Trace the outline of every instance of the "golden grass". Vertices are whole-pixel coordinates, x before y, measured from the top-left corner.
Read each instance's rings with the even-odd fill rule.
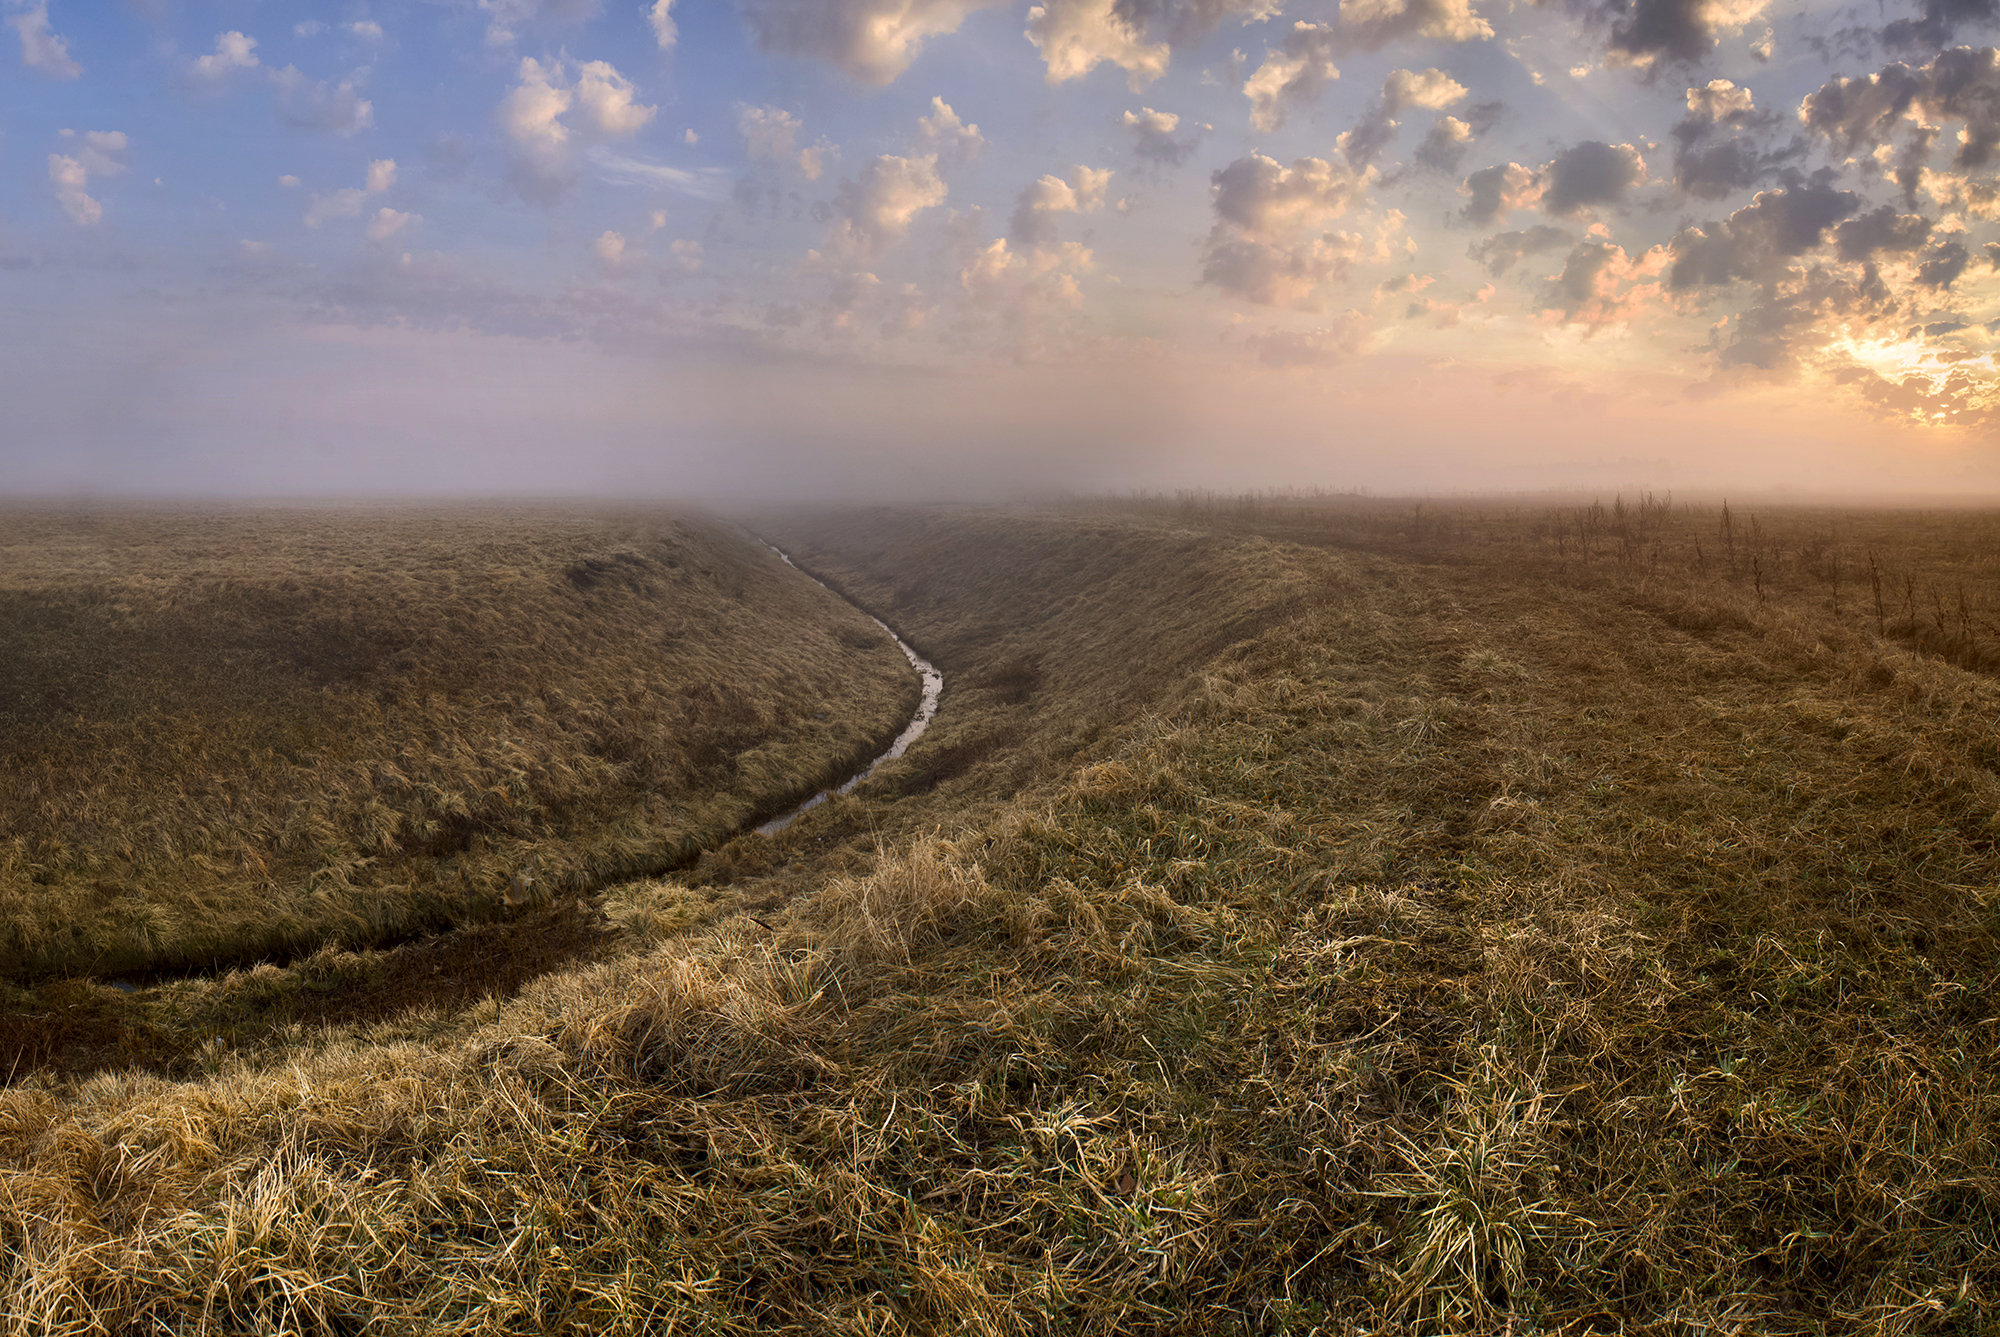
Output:
[[[988,743],[959,769],[829,802],[772,842],[735,842],[689,875],[608,894],[634,950],[474,1008],[212,1052],[205,1075],[35,1078],[0,1094],[0,1326],[10,1331],[845,1332],[1982,1332],[2000,1273],[2000,1091],[1991,1004],[2000,774],[1986,764],[2000,687],[1950,661],[1914,651],[1781,561],[1683,567],[1557,550],[1552,515],[1427,506],[1414,542],[1408,506],[1320,503],[1312,522],[1239,503],[1215,515],[911,513],[787,522],[805,560],[858,592],[951,675],[938,744]],[[702,917],[725,882],[759,913]],[[922,777],[929,738],[898,765]]]
[[[365,943],[497,913],[531,866],[539,896],[569,896],[618,876],[668,866],[838,775],[894,729],[916,688],[894,648],[854,610],[800,580],[765,550],[701,517],[465,508],[445,511],[0,512],[0,638],[0,964],[13,976],[211,966],[335,942]]]

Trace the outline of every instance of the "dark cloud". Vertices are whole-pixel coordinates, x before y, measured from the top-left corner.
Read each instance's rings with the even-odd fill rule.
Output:
[[[1853,192],[1834,189],[1823,174],[1813,180],[1759,193],[1750,205],[1731,214],[1723,223],[1683,229],[1669,245],[1673,260],[1667,274],[1667,287],[1674,292],[1724,285],[1738,279],[1770,282],[1787,268],[1787,263],[1820,245],[1827,229],[1856,213],[1861,201]]]
[[[1551,283],[1542,298],[1544,307],[1561,313],[1565,321],[1576,321],[1584,317],[1601,300],[1606,279],[1615,276],[1615,266],[1625,257],[1622,248],[1606,242],[1586,240],[1577,244],[1570,253],[1561,272]]]
[[[1464,180],[1460,190],[1470,198],[1459,215],[1463,221],[1476,226],[1483,226],[1496,221],[1513,209],[1534,202],[1544,190],[1542,175],[1517,163],[1508,163],[1485,168],[1473,173]]]
[[[1916,273],[1916,281],[1919,285],[1938,290],[1948,290],[1967,268],[1972,258],[1970,251],[1958,241],[1947,241],[1929,248]]]
[[[1963,123],[1964,130],[1952,164],[1962,170],[1988,166],[2000,144],[2000,50],[1962,47],[1943,52],[1928,64],[1914,68],[1897,61],[1874,73],[1854,78],[1835,76],[1802,102],[1799,116],[1808,130],[1822,136],[1844,153],[1856,156],[1907,135],[1920,153],[1928,154],[1931,133],[1921,119]]]
[[[1927,240],[1932,227],[1931,220],[1920,215],[1898,214],[1893,206],[1886,206],[1840,223],[1834,230],[1834,242],[1841,258],[1856,262],[1868,260],[1877,252],[1905,254],[1917,251]]]
[[[1606,31],[1606,47],[1615,62],[1656,70],[1673,64],[1688,65],[1698,63],[1712,53],[1725,18],[1723,9],[1712,0],[1568,0],[1566,9],[1585,24]]]
[[[1673,128],[1675,184],[1685,193],[1703,199],[1719,199],[1774,178],[1788,162],[1804,154],[1804,143],[1796,138],[1786,147],[1770,149],[1761,141],[1781,122],[1776,112],[1754,108],[1748,89],[1739,88],[1727,80],[1717,79],[1704,86],[1687,90],[1688,113]]]
[[[1503,275],[1516,263],[1528,256],[1550,251],[1569,244],[1573,239],[1572,234],[1561,228],[1539,224],[1524,230],[1502,233],[1468,247],[1468,256],[1485,267],[1495,277]]]
[[[1627,190],[1644,179],[1645,167],[1638,150],[1629,144],[1614,145],[1598,141],[1583,141],[1561,152],[1547,168],[1547,189],[1540,203],[1553,216],[1570,217],[1594,206],[1621,203]]]
[[[1419,168],[1447,173],[1456,170],[1471,142],[1491,128],[1505,108],[1501,102],[1495,101],[1473,105],[1462,118],[1449,115],[1439,115],[1413,155],[1413,161]]]
[[[1886,46],[1893,48],[1937,48],[1949,44],[1960,27],[1990,25],[2000,16],[2000,4],[1993,0],[1925,0],[1919,17],[1891,22],[1881,29],[1879,39]]]

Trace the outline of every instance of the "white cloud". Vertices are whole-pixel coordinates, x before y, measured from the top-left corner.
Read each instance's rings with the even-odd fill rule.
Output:
[[[738,109],[738,128],[744,139],[747,153],[754,158],[781,160],[789,158],[797,152],[797,136],[804,126],[800,118],[778,107],[741,104]]]
[[[606,61],[587,62],[577,69],[574,85],[570,84],[563,59],[542,62],[525,56],[518,69],[519,81],[502,100],[496,116],[514,145],[509,178],[524,197],[536,202],[551,203],[566,191],[576,175],[569,154],[574,131],[561,119],[575,108],[583,137],[599,141],[630,136],[654,117],[657,108],[638,105],[634,86]]]
[[[101,204],[87,194],[88,172],[84,164],[75,158],[63,155],[51,154],[48,159],[48,175],[58,203],[78,225],[93,226],[102,220]]]
[[[1177,166],[1193,154],[1199,142],[1200,132],[1212,128],[1204,125],[1185,140],[1174,139],[1182,119],[1175,113],[1157,111],[1147,106],[1139,112],[1125,111],[1122,124],[1135,132],[1134,154],[1143,161],[1160,166]]]
[[[985,148],[986,143],[977,125],[969,125],[962,121],[954,109],[939,96],[932,98],[932,114],[919,120],[919,132],[912,146],[913,154],[934,156],[941,168],[950,168],[965,165],[976,159]]]
[[[1469,0],[1343,0],[1336,21],[1324,24],[1301,21],[1282,39],[1268,48],[1264,59],[1242,90],[1251,102],[1254,127],[1268,132],[1281,124],[1288,110],[1316,100],[1328,82],[1339,78],[1335,57],[1357,52],[1372,52],[1398,40],[1413,38],[1460,42],[1492,38],[1493,28],[1470,9]]]
[[[478,0],[478,8],[490,15],[486,41],[493,46],[504,46],[514,41],[520,29],[532,23],[553,27],[581,23],[597,17],[602,8],[600,0]]]
[[[593,250],[601,264],[610,269],[618,269],[624,267],[628,260],[628,246],[625,236],[614,231],[607,230],[598,237],[593,244]],[[634,252],[630,258],[636,259],[638,253]]]
[[[278,184],[282,187],[289,189],[295,189],[301,184],[299,176],[291,174],[285,174],[278,177]]]
[[[372,160],[366,172],[363,187],[342,189],[312,196],[303,220],[307,226],[317,228],[330,219],[355,217],[360,214],[369,195],[382,193],[394,186],[398,167],[393,159]],[[371,239],[379,239],[376,228],[387,227],[379,236],[387,236],[402,226],[411,216],[383,208],[369,225],[368,234]],[[393,216],[394,223],[384,222]]]
[[[360,40],[372,42],[381,42],[385,40],[385,32],[379,23],[371,20],[358,20],[344,25],[346,31]]]
[[[192,62],[192,72],[203,79],[218,80],[237,70],[258,68],[260,60],[254,53],[258,41],[239,31],[232,30],[217,35],[215,42],[215,53],[199,57]]]
[[[293,32],[297,38],[304,39],[310,39],[318,35],[325,30],[325,24],[318,19],[309,19],[295,23]]]
[[[413,214],[382,207],[369,222],[364,233],[370,241],[382,241],[394,235],[417,218]]]
[[[1254,336],[1249,341],[1261,360],[1269,365],[1285,367],[1326,367],[1351,359],[1363,352],[1371,331],[1369,319],[1358,311],[1349,309],[1327,327],[1303,331],[1277,330]]]
[[[1410,108],[1441,110],[1465,98],[1469,90],[1443,71],[1430,67],[1420,72],[1401,69],[1392,71],[1386,78],[1382,87],[1382,96],[1385,108],[1391,114]]]
[[[728,197],[732,177],[730,173],[721,169],[707,168],[690,170],[662,163],[637,154],[618,151],[600,144],[591,148],[586,156],[603,178],[616,184],[668,189],[699,199],[713,201]]]
[[[699,134],[692,128],[686,128],[683,133],[683,141],[691,147],[699,143]]]
[[[677,264],[688,273],[699,272],[703,266],[703,249],[700,242],[686,239],[675,239],[669,244],[669,249]]]
[[[1047,82],[1056,83],[1084,76],[1099,63],[1110,63],[1128,71],[1128,84],[1135,92],[1167,71],[1172,51],[1167,41],[1147,41],[1142,27],[1126,21],[1116,0],[1048,0],[1047,4],[1030,8],[1026,33],[1045,61]]]
[[[637,104],[635,86],[607,61],[591,61],[579,67],[576,85],[576,103],[587,128],[606,138],[624,137],[634,133],[654,118],[657,108]]]
[[[863,169],[857,178],[842,183],[833,203],[834,217],[826,240],[830,252],[843,259],[873,258],[886,252],[906,236],[916,213],[943,203],[948,191],[936,171],[936,160],[928,156],[909,158],[883,154]]]
[[[1325,286],[1342,279],[1356,260],[1389,258],[1389,238],[1401,229],[1402,216],[1392,212],[1372,238],[1355,233],[1313,233],[1360,201],[1375,178],[1374,170],[1313,158],[1298,159],[1288,168],[1261,154],[1251,154],[1212,174],[1212,203],[1217,220],[1205,244],[1203,280],[1247,301],[1274,306],[1318,310]]]
[[[1069,180],[1046,174],[1020,193],[1010,225],[1010,234],[1018,243],[1038,251],[1053,251],[1058,246],[1058,234],[1053,214],[1067,212],[1087,212],[1103,207],[1108,182],[1113,174],[1110,169],[1093,169],[1079,165],[1073,168]]]
[[[1334,28],[1300,20],[1283,40],[1267,49],[1265,60],[1244,84],[1243,91],[1251,103],[1251,121],[1258,130],[1269,132],[1281,125],[1290,106],[1315,101],[1327,82],[1340,78],[1334,59],[1337,43]]]
[[[1269,18],[1280,11],[1283,0],[1047,0],[1029,9],[1026,37],[1040,50],[1050,84],[1084,76],[1102,62],[1127,70],[1129,87],[1136,92],[1165,73],[1174,50],[1204,41],[1224,19],[1235,18],[1246,24]]]
[[[673,0],[655,0],[648,12],[649,21],[660,49],[665,50],[670,49],[676,44],[678,32],[677,25],[670,15]]]
[[[926,38],[954,32],[970,12],[996,4],[1001,0],[739,0],[738,8],[758,47],[767,53],[812,58],[834,65],[859,81],[880,86],[892,82],[916,58]]]
[[[79,135],[75,130],[65,129],[59,132],[59,137],[73,146],[79,161],[89,173],[97,175],[116,175],[128,169],[124,158],[129,146],[128,137],[121,131],[88,131]]]
[[[47,0],[37,0],[34,4],[8,18],[7,22],[16,30],[22,46],[22,64],[57,79],[76,79],[82,75],[82,67],[69,55],[66,40],[51,30],[47,14]]]
[[[278,95],[278,111],[281,118],[293,125],[349,136],[373,125],[373,104],[360,96],[354,77],[336,84],[330,81],[311,79],[292,65],[272,72],[271,78]]]

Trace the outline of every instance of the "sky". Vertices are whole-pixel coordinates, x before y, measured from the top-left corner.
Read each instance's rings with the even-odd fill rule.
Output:
[[[2000,51],[2000,0],[1546,0],[345,0],[0,0],[0,496],[539,494],[855,501],[1067,490],[1304,487],[1432,494],[1578,489],[2000,496]]]

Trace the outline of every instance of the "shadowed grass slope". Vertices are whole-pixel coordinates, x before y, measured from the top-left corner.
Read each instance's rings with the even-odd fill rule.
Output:
[[[868,621],[743,537],[698,516],[408,509],[271,512],[0,512],[0,965],[12,976],[182,967],[382,938],[489,914],[513,879],[554,895],[670,863],[839,774],[893,729],[916,691],[902,658]]]
[[[916,602],[890,612],[994,720],[1035,680],[1014,742],[936,785],[857,791],[773,844],[804,867],[830,832],[883,831],[866,865],[833,858],[780,910],[677,931],[689,892],[671,881],[618,889],[608,907],[635,949],[458,1015],[414,1014],[369,1029],[301,1030],[280,1053],[214,1051],[199,1079],[36,1080],[0,1094],[1,1319],[14,1330],[927,1332],[1981,1332],[2000,1276],[2000,1091],[1991,1006],[2000,775],[1985,765],[2000,688],[1800,596],[1714,577],[1541,560],[1532,548],[1308,547],[1141,518],[926,514],[823,523],[817,555],[857,589],[900,564],[883,526],[929,535],[928,579],[977,592],[1008,533],[1043,576],[990,586],[984,630]],[[1119,611],[1191,565],[1204,575],[1162,609],[1157,641]],[[1126,598],[1078,608],[1060,567],[1075,558]],[[1046,629],[1094,626],[1107,640],[1065,652]]]

